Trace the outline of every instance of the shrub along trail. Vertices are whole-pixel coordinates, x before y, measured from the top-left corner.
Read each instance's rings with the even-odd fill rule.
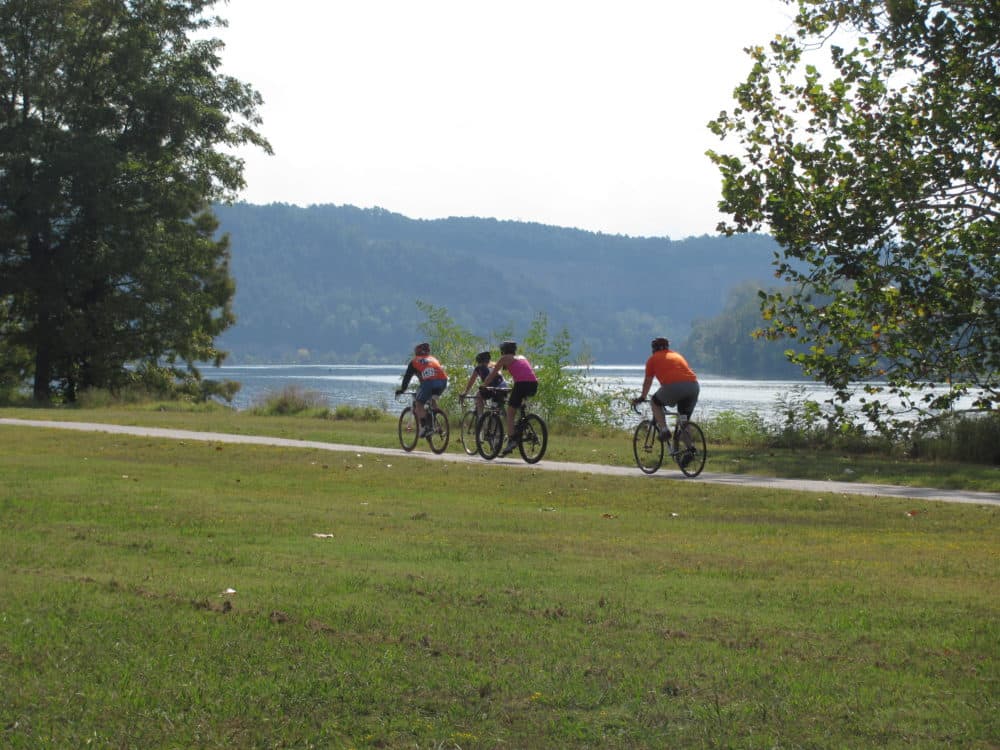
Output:
[[[399,455],[428,460],[486,464],[477,456],[470,457],[462,453],[435,454],[420,448],[408,454],[397,448],[386,448],[290,439],[276,437],[232,434],[98,423],[53,421],[0,418],[0,424],[18,426],[108,433],[168,439],[263,445],[301,449],[305,448],[366,454]],[[704,473],[696,479],[689,479],[665,465],[661,471],[647,478],[778,489],[928,500],[961,503],[1000,505],[1000,493],[995,493],[844,482],[763,477],[741,474]],[[645,478],[637,469],[597,464],[543,461],[530,467],[517,457],[493,460],[492,465],[543,470]]]

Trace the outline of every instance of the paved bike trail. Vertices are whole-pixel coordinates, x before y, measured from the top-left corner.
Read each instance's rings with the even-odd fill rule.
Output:
[[[1000,493],[995,493],[818,480],[775,478],[749,475],[704,472],[695,479],[687,478],[676,471],[662,471],[650,476],[643,475],[635,467],[621,467],[582,463],[542,461],[533,465],[526,464],[519,458],[499,458],[487,463],[477,456],[469,456],[463,453],[448,453],[437,455],[419,448],[407,454],[398,448],[386,448],[290,439],[275,437],[194,431],[98,423],[0,418],[0,425],[94,432],[167,439],[258,445],[302,449],[315,449],[327,451],[400,456],[426,460],[503,466],[537,470],[585,473],[653,480],[680,481],[735,486],[911,499],[1000,506]]]

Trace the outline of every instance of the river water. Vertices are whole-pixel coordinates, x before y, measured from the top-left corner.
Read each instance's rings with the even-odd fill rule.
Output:
[[[397,411],[405,405],[394,400],[394,389],[400,385],[404,367],[392,365],[252,365],[205,368],[202,375],[213,380],[234,380],[243,384],[232,405],[239,409],[246,409],[289,386],[320,394],[332,409],[344,404],[358,406],[372,405],[390,411]],[[725,410],[743,413],[755,412],[766,418],[775,411],[781,400],[806,398],[822,401],[832,393],[829,388],[807,381],[746,380],[705,376],[700,378],[702,389],[695,417],[703,420]],[[615,391],[624,390],[638,396],[643,380],[643,366],[597,365],[582,369],[583,375],[600,388]],[[462,373],[452,377],[452,387],[464,388],[466,375]]]

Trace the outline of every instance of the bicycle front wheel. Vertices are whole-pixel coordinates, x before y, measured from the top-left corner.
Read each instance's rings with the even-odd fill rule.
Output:
[[[503,421],[499,415],[494,413],[486,413],[479,419],[476,437],[478,453],[486,460],[492,460],[500,453],[503,444],[504,432]]]
[[[686,445],[683,437],[678,437],[676,447],[676,459],[679,467],[684,474],[689,477],[696,477],[702,472],[707,458],[707,445],[703,432],[699,426],[692,422],[687,422],[684,427],[690,442],[690,446]]]
[[[419,437],[419,427],[417,421],[416,416],[411,407],[406,407],[399,416],[398,430],[399,442],[404,451],[412,451],[416,445]]]
[[[473,409],[463,414],[460,424],[460,436],[462,445],[466,454],[471,455],[475,455],[478,449],[476,443],[476,426],[478,419],[478,415]]]
[[[432,411],[432,430],[427,439],[432,451],[436,454],[442,454],[447,448],[450,436],[450,429],[448,417],[443,411],[435,407]]]
[[[636,463],[640,470],[647,474],[653,474],[659,469],[662,463],[664,451],[663,443],[659,438],[659,432],[654,420],[643,420],[635,429],[633,439],[633,450]]]
[[[520,435],[518,445],[519,451],[523,459],[531,465],[541,460],[547,447],[547,427],[545,423],[538,415],[528,414],[519,424]]]

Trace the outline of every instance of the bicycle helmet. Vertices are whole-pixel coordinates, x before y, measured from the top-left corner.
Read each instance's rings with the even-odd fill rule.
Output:
[[[414,350],[415,355],[419,356],[426,355],[430,354],[430,344],[425,342],[417,345]]]
[[[517,347],[517,343],[513,341],[505,341],[500,344],[500,350],[501,354],[515,354]]]
[[[484,351],[477,354],[475,360],[477,364],[484,364],[489,362],[491,358],[491,351]]]
[[[651,347],[653,352],[669,349],[669,340],[664,337],[656,337],[651,342]]]

